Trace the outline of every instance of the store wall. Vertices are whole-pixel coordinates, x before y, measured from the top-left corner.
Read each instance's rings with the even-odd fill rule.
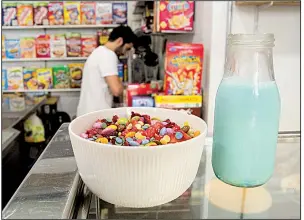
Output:
[[[280,131],[300,131],[300,7],[294,6],[273,6],[267,9],[260,10],[259,15],[259,31],[262,32],[274,33],[276,41],[274,51],[274,67],[276,80],[280,91],[282,107],[281,110]],[[205,100],[208,99],[207,107],[208,111],[206,117],[209,132],[213,131],[214,103],[215,95],[223,73],[223,67],[225,56],[225,40],[224,36],[228,26],[227,19],[228,2],[212,2],[212,17],[217,19],[211,20],[212,26],[212,38],[210,50],[210,59],[209,66],[206,73],[209,75],[208,90]],[[234,3],[232,7],[231,28],[231,33],[252,33],[254,29],[254,20],[255,6],[235,6]]]

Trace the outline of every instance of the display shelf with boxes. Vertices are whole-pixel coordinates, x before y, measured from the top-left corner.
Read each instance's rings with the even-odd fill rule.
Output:
[[[5,30],[16,30],[33,29],[79,29],[77,28],[81,29],[86,28],[86,29],[91,28],[114,28],[119,26],[119,24],[102,24],[100,25],[50,25],[32,26],[2,26],[2,29]]]

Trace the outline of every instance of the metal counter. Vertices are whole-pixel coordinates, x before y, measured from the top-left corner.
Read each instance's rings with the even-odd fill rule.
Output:
[[[212,138],[207,137],[197,176],[191,187],[179,198],[169,203],[160,206],[144,209],[137,209],[118,207],[96,198],[83,184],[79,177],[68,133],[68,124],[63,124],[25,179],[3,211],[3,218],[42,219],[69,218],[88,219],[132,219],[157,218],[188,219],[227,218],[237,219],[256,218],[272,219],[281,218],[289,219],[294,218],[300,218],[300,134],[296,133],[290,134],[281,134],[278,143],[276,165],[274,175],[266,184],[260,187],[247,189],[233,187],[223,183],[216,179],[211,166]]]

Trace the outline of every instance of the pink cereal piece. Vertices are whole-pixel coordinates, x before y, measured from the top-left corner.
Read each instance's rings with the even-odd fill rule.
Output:
[[[101,128],[102,123],[100,122],[95,122],[93,125],[94,128]]]
[[[173,134],[174,132],[175,131],[171,128],[167,128],[167,133],[169,134]]]
[[[88,137],[88,135],[86,133],[82,133],[81,132],[80,137],[87,139]]]
[[[157,120],[151,120],[151,124],[152,126],[156,124],[156,123],[160,121]]]

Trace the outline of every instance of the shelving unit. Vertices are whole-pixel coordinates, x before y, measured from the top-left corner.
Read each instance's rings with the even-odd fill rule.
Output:
[[[3,93],[26,93],[43,92],[80,92],[81,90],[81,88],[68,88],[64,89],[47,89],[41,90],[43,89],[37,90],[2,90]]]
[[[263,5],[271,3],[272,1],[237,1],[234,3],[238,6],[246,6],[250,5],[255,6]],[[273,0],[273,5],[278,6],[276,5],[289,6],[300,6],[300,1],[274,1]]]
[[[25,26],[2,26],[2,29],[5,30],[10,30],[35,29],[69,29],[84,28],[88,29],[89,28],[113,28],[119,26],[119,24],[103,24],[101,25],[49,25]]]
[[[62,58],[27,58],[11,59],[4,59],[1,61],[6,62],[32,62],[49,61],[65,61],[63,60],[70,61],[83,61],[87,59],[87,57],[66,57]]]

